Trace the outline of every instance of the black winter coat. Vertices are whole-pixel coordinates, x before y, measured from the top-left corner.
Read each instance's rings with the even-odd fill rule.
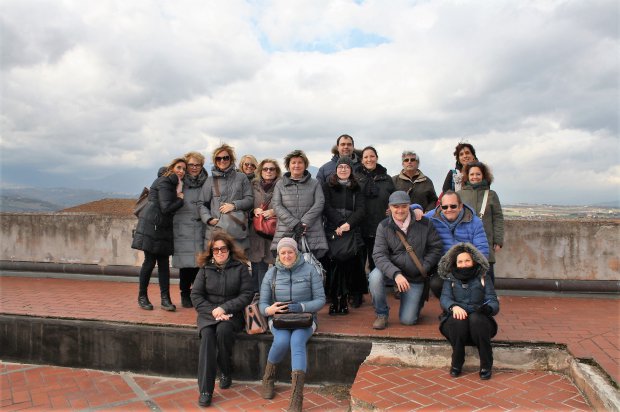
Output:
[[[147,204],[141,214],[134,235],[133,241],[131,246],[132,248],[159,255],[172,255],[174,251],[173,242],[173,219],[174,213],[182,207],[184,203],[183,199],[178,198],[176,190],[178,182],[178,177],[175,173],[170,175],[158,177],[151,185]]]
[[[368,171],[364,168],[361,168],[360,173],[356,175],[365,197],[365,215],[361,227],[363,236],[374,238],[379,224],[382,221],[387,217],[386,212],[388,208],[388,204],[389,196],[396,190],[392,178],[387,174],[387,170],[378,163],[374,171]]]
[[[253,296],[253,284],[247,264],[230,259],[222,270],[213,263],[209,263],[201,268],[196,278],[191,291],[191,299],[197,314],[197,327],[200,334],[204,327],[218,323],[212,315],[214,308],[221,307],[228,314],[234,314],[230,320],[234,325],[236,330],[240,330],[243,326],[243,312],[245,307],[250,304]]]
[[[326,236],[331,236],[336,229],[338,227],[345,223],[349,223],[352,231],[360,231],[360,226],[365,216],[364,197],[360,187],[354,180],[349,188],[338,183],[332,183],[331,179],[328,179],[328,183],[323,184],[323,190],[325,198],[323,213],[325,221]]]

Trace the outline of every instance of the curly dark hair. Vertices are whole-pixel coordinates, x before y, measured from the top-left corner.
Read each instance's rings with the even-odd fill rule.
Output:
[[[463,180],[464,183],[469,182],[468,175],[471,168],[476,167],[480,169],[482,173],[484,179],[490,184],[492,183],[494,178],[489,167],[485,164],[478,161],[476,161],[465,165],[462,170]]]
[[[223,241],[229,249],[231,258],[247,264],[248,260],[243,250],[238,246],[233,237],[223,230],[215,230],[213,233],[211,238],[208,243],[206,250],[198,254],[196,260],[199,267],[205,266],[213,257],[212,249],[215,242],[219,241]]]
[[[464,148],[469,148],[474,158],[477,160],[476,152],[472,144],[463,142],[459,142],[456,146],[453,155],[455,156],[456,162],[456,168],[460,170],[464,165],[461,164],[459,160],[459,155],[460,151]]]

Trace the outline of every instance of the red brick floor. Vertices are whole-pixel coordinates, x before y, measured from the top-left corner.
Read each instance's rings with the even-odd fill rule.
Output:
[[[620,300],[616,297],[500,296],[501,310],[497,318],[499,329],[495,341],[518,342],[546,342],[566,344],[573,356],[594,359],[616,382],[620,382]],[[76,319],[102,320],[133,323],[195,327],[195,313],[193,309],[178,308],[177,312],[172,313],[157,309],[159,301],[157,285],[151,285],[151,300],[156,306],[155,311],[144,311],[137,306],[137,283],[0,276],[0,313]],[[398,325],[397,314],[398,302],[390,298],[390,304],[394,309],[390,317],[390,325],[385,331],[372,330],[374,314],[367,295],[365,305],[346,316],[329,317],[325,307],[319,314],[319,333],[333,335],[392,337],[408,338],[443,339],[438,330],[439,305],[436,299],[431,299],[424,308],[420,324],[413,326]],[[547,404],[533,402],[537,398],[526,394],[540,392],[538,381],[546,376],[561,376],[540,372],[496,371],[490,385],[505,385],[486,398],[493,409],[523,409],[540,410]],[[423,393],[415,396],[425,396],[437,402],[431,409],[442,409],[446,405],[458,409],[472,409],[467,400],[455,400],[454,396],[441,393],[440,387],[467,389],[473,391],[480,388],[480,381],[474,372],[453,381],[447,377],[447,371],[428,369],[400,368],[403,375],[410,376],[413,382],[430,374],[439,386],[429,385]],[[546,409],[582,409],[585,401],[567,395],[575,389],[568,380],[564,384],[573,389],[558,394],[554,406],[548,405]],[[358,387],[372,366],[364,364],[352,390],[353,395],[367,389]],[[13,399],[8,403],[4,390],[8,378],[2,375],[2,407],[19,404]],[[507,394],[505,387],[517,390],[523,385],[525,395]],[[416,409],[415,405],[402,406],[396,401],[394,410]],[[171,285],[173,300],[178,303],[178,285]],[[188,403],[195,402],[195,393],[189,397]],[[278,410],[277,402],[266,409]],[[380,396],[381,390],[371,390],[373,395]],[[434,395],[429,395],[435,387],[439,392]],[[425,409],[428,404],[416,401]],[[20,394],[16,400],[24,399],[25,395]],[[247,391],[257,390],[249,385]],[[449,398],[453,399],[449,404],[444,402]]]
[[[90,370],[0,362],[0,407],[3,411],[26,410],[118,410],[145,411],[160,410],[164,411],[199,410],[196,380],[146,376],[123,372],[117,373]],[[256,382],[233,382],[233,386],[227,390],[221,390],[216,386],[211,410],[230,411],[277,411],[286,410],[291,391],[290,385],[276,385],[276,397],[272,400],[263,400],[260,395],[260,385]],[[313,411],[347,411],[349,404],[349,397],[335,396],[332,387],[321,387],[312,385],[305,388],[304,410]]]

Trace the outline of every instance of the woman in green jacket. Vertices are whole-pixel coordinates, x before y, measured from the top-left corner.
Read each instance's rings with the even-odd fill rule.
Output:
[[[501,204],[498,196],[496,192],[489,188],[493,180],[493,176],[488,166],[481,162],[476,161],[468,164],[463,167],[463,188],[458,192],[462,199],[463,203],[468,204],[482,220],[489,245],[489,260],[490,268],[488,272],[492,281],[494,282],[494,263],[496,262],[495,255],[503,247],[504,229],[504,222]]]

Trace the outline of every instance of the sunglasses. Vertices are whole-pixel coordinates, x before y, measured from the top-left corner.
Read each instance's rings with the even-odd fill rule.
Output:
[[[418,160],[415,158],[405,158],[404,160],[403,158],[403,163],[408,162],[406,163],[410,162],[414,162]]]
[[[455,204],[452,204],[448,205],[441,205],[441,207],[443,210],[447,210],[448,208],[453,209],[457,209],[459,205]]]
[[[276,171],[276,168],[274,167],[264,167],[263,166],[262,171],[271,172]]]
[[[227,246],[224,246],[220,247],[214,247],[213,246],[212,251],[214,255],[219,253],[223,254],[228,252],[229,250]]]
[[[202,167],[202,164],[195,164],[189,163],[188,166],[190,168],[198,168]]]
[[[250,167],[254,168],[258,167],[254,164],[252,163],[244,163],[243,165],[246,167]]]
[[[215,159],[216,162],[226,161],[230,161],[231,157],[228,155],[220,157],[216,156]]]

